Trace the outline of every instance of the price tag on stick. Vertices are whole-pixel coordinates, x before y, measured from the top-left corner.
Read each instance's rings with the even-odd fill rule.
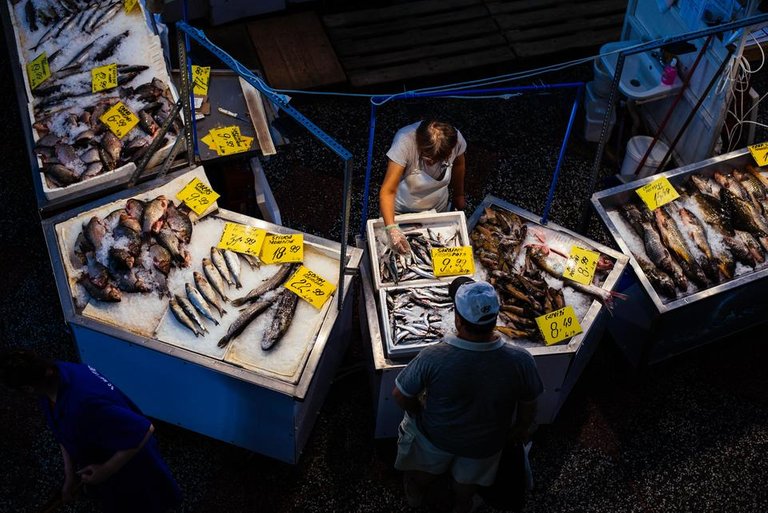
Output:
[[[260,259],[266,264],[303,262],[303,234],[280,235],[276,234],[269,234],[265,239],[261,249]]]
[[[37,87],[51,76],[51,72],[46,53],[44,52],[30,62],[26,64],[27,71],[30,88],[34,91]]]
[[[546,345],[551,345],[577,335],[583,331],[571,306],[567,306],[563,308],[538,317],[535,319],[540,331],[544,337]]]
[[[591,284],[600,254],[596,252],[575,246],[572,246],[568,261],[566,263],[563,273],[563,277],[582,284],[586,285]]]
[[[117,63],[107,65],[98,67],[91,70],[92,80],[92,91],[93,93],[108,89],[116,88],[118,84],[117,77]]]
[[[653,210],[670,202],[680,197],[678,193],[666,177],[661,177],[644,186],[639,188],[635,191],[640,197],[650,210]]]
[[[471,246],[459,246],[455,247],[432,248],[431,252],[433,267],[433,272],[436,277],[464,275],[473,275],[475,271],[473,254]]]
[[[284,287],[291,291],[317,308],[320,309],[331,296],[336,289],[335,285],[302,265],[285,283]]]
[[[187,184],[176,196],[179,200],[183,202],[199,216],[203,214],[220,196],[219,194],[214,191],[206,184],[196,177]]]
[[[138,124],[139,120],[137,116],[124,104],[118,101],[115,105],[105,112],[99,119],[119,138],[123,137]]]
[[[230,250],[241,253],[248,254],[258,257],[260,253],[262,245],[266,236],[266,230],[254,227],[230,222],[226,222],[222,235],[217,247]]]

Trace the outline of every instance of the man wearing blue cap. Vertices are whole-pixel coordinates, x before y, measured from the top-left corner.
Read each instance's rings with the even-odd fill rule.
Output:
[[[451,283],[449,290],[454,302],[456,335],[446,336],[442,342],[423,349],[396,378],[393,396],[406,413],[399,428],[398,451],[395,467],[403,471],[406,497],[411,506],[421,505],[426,486],[440,475],[450,471],[454,482],[455,512],[470,511],[474,494],[478,486],[490,486],[494,481],[502,451],[508,439],[523,441],[527,439],[535,417],[536,399],[544,388],[532,357],[527,351],[504,343],[494,331],[500,306],[498,297],[492,285],[461,276]]]

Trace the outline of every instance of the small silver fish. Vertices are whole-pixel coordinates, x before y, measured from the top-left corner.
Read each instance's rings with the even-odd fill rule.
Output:
[[[223,251],[224,259],[234,281],[237,288],[242,288],[242,285],[240,279],[241,270],[240,261],[237,253],[227,249]]]
[[[233,279],[230,273],[223,255],[220,249],[212,245],[210,252],[211,260],[213,264],[223,278],[227,283],[230,286],[234,285]]]
[[[211,285],[201,273],[194,271],[193,275],[196,287],[203,297],[212,307],[216,309],[221,317],[226,313],[218,298],[217,294]]]
[[[190,283],[186,283],[185,286],[187,297],[192,305],[204,316],[214,322],[215,326],[220,324],[214,317],[208,306],[207,302],[200,292],[194,287]]]
[[[170,309],[178,321],[184,326],[190,330],[194,333],[196,337],[199,336],[200,333],[193,321],[189,318],[185,312],[179,304],[176,298],[171,298],[169,302]]]
[[[224,283],[219,272],[216,269],[211,261],[207,258],[203,258],[202,263],[204,273],[208,281],[213,288],[221,297],[226,302],[230,301],[225,292]]]
[[[198,315],[193,305],[184,297],[177,294],[174,297],[178,304],[187,315],[202,332],[207,332],[207,329]]]

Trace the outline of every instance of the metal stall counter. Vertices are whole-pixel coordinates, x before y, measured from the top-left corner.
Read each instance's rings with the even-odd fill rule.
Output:
[[[768,299],[765,293],[768,282],[768,243],[766,222],[760,211],[768,194],[768,176],[765,169],[756,168],[748,150],[743,149],[595,193],[592,197],[594,207],[623,252],[629,255],[634,277],[625,291],[630,297],[625,308],[618,312],[608,327],[613,337],[631,361],[637,365],[655,363],[768,320]],[[662,184],[665,178],[678,198],[651,211],[645,204],[639,202],[638,189]],[[664,238],[683,241],[672,246],[664,240],[665,251],[659,248]]]
[[[289,463],[297,462],[351,335],[354,276],[345,276],[344,300],[340,305],[336,297],[340,266],[340,244],[225,210],[211,202],[200,218],[190,213],[191,224],[178,217],[183,207],[172,198],[194,180],[209,186],[203,167],[176,172],[46,220],[42,223],[65,319],[72,330],[81,361],[95,366],[131,396],[147,415]],[[261,263],[230,252],[221,262],[216,248],[231,227],[247,230],[244,238],[265,237],[263,247],[283,239],[294,239],[289,250],[277,253],[295,253],[294,262],[271,266],[265,252]],[[310,292],[325,299],[314,303],[301,299],[291,291],[307,292],[296,275],[308,269],[314,276],[298,277],[313,285]],[[346,267],[352,271],[359,266],[362,250],[347,248]],[[159,205],[167,210],[164,217],[156,210]],[[143,217],[135,211],[143,208]]]
[[[541,225],[536,216],[498,198],[487,196],[469,220],[469,235],[473,248],[473,277],[490,281],[500,294],[503,304],[497,329],[505,342],[524,348],[533,355],[545,388],[539,399],[537,423],[552,423],[603,335],[608,313],[601,302],[611,303],[615,288],[628,260],[627,256],[552,223]],[[437,311],[437,306],[447,306],[440,288],[445,288],[452,278],[422,277],[423,267],[413,277],[405,267],[396,285],[387,282],[399,268],[377,261],[388,256],[380,240],[370,228],[376,221],[369,221],[369,258],[364,257],[360,267],[362,290],[360,301],[362,331],[370,334],[369,371],[376,419],[375,436],[379,438],[395,437],[403,413],[391,396],[395,378],[424,344],[409,348],[409,328],[398,332],[396,312],[399,296],[409,295],[416,305],[427,304],[431,309],[416,312],[433,325],[441,324],[440,335],[454,329],[452,307],[446,312]],[[567,259],[557,255],[571,250],[574,245],[599,254],[601,265],[589,287],[592,294],[599,293],[601,300],[577,290],[560,278],[530,267],[539,255],[553,266],[566,264]],[[452,232],[441,238],[436,230],[430,233],[438,214],[410,214],[396,219],[408,237],[420,237],[419,232],[426,232],[429,239],[449,243],[451,234],[456,234],[452,245],[466,244],[467,234],[463,212],[446,214],[461,217]],[[536,326],[535,316],[559,311],[564,306],[571,306],[582,331],[559,342],[546,344]],[[478,237],[495,222],[496,215],[502,225],[510,221],[517,224],[510,232],[495,234],[493,245],[505,240],[513,245],[502,247],[491,260]],[[521,293],[522,306],[514,306],[509,294],[515,288],[510,280],[523,280],[539,284],[540,290]],[[440,338],[433,333],[426,335],[428,343],[437,343]],[[547,256],[529,251],[545,251],[552,251]],[[500,268],[491,268],[504,260]]]

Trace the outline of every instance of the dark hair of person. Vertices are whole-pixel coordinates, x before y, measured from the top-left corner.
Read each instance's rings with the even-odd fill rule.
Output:
[[[40,357],[29,351],[17,349],[4,352],[0,356],[0,382],[9,387],[17,389],[21,387],[28,386],[37,387],[45,384],[50,377],[48,371],[52,369],[56,371],[56,367],[53,361]]]
[[[450,124],[433,120],[425,120],[420,123],[415,133],[417,147],[420,155],[436,161],[443,161],[448,158],[456,145],[458,141],[458,134],[456,129]]]
[[[473,323],[467,320],[456,311],[456,315],[461,319],[462,323],[462,327],[469,333],[474,336],[482,337],[491,335],[495,329],[496,323],[496,318],[492,321],[488,323],[480,324]]]

